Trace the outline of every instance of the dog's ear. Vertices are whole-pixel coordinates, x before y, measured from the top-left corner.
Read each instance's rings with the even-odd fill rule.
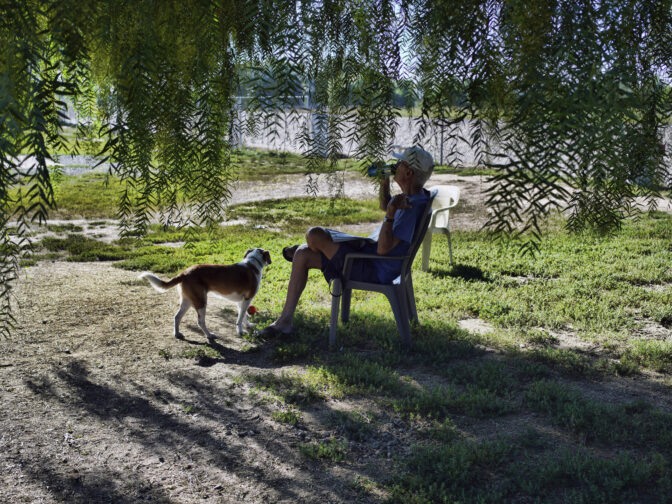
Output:
[[[266,263],[270,265],[272,263],[271,259],[270,252],[266,250],[263,250],[263,254],[262,252],[263,257],[266,262]]]
[[[254,249],[249,249],[245,252],[244,257],[244,258],[248,256],[251,252],[253,252]]]

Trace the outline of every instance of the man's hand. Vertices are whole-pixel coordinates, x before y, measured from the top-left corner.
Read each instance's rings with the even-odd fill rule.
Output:
[[[385,255],[399,244],[400,239],[393,235],[393,220],[397,209],[412,208],[408,197],[404,194],[398,194],[389,200],[386,210],[386,217],[391,220],[384,221],[378,239],[377,253],[380,255]]]
[[[412,206],[409,199],[407,195],[403,194],[396,194],[389,202],[386,211],[386,215],[390,218],[394,218],[396,210],[401,209],[411,208]]]

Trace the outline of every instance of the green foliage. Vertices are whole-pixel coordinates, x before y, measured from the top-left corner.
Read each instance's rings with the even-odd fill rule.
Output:
[[[64,238],[46,237],[41,240],[41,245],[49,251],[65,251],[70,254],[66,259],[72,261],[114,261],[126,258],[129,254],[129,247],[108,244],[76,234],[71,234]]]
[[[371,438],[374,430],[370,416],[358,411],[349,412],[343,411],[333,411],[330,416],[329,420],[329,424],[348,439],[353,441],[364,442]]]
[[[541,234],[541,218],[558,209],[570,212],[569,229],[614,230],[633,209],[634,198],[641,194],[649,201],[669,180],[668,158],[663,147],[663,126],[669,123],[671,106],[668,65],[672,51],[670,0],[583,2],[561,0],[554,2],[483,0],[458,3],[417,0],[398,3],[339,0],[332,2],[213,2],[151,1],[46,0],[0,2],[0,103],[0,300],[0,319],[9,322],[8,294],[21,251],[3,232],[13,216],[22,236],[29,220],[43,221],[56,203],[54,185],[59,170],[49,171],[48,162],[57,153],[96,152],[119,178],[118,213],[123,230],[143,234],[156,215],[163,224],[217,225],[223,219],[231,182],[236,176],[231,153],[239,132],[267,134],[277,146],[296,140],[303,150],[308,193],[315,194],[318,177],[325,176],[334,196],[344,193],[339,161],[348,150],[364,165],[387,157],[403,111],[420,110],[418,135],[406,143],[424,144],[442,128],[451,153],[448,165],[459,164],[459,151],[449,147],[465,138],[495,183],[490,193],[491,227],[506,235],[528,230],[522,250],[536,250]],[[73,133],[62,126],[68,99],[84,118]],[[10,194],[10,187],[25,186],[18,198]]]
[[[616,442],[634,447],[645,445],[659,451],[668,452],[672,447],[672,435],[667,427],[672,419],[672,415],[654,409],[644,401],[616,405],[603,404],[585,398],[578,392],[559,383],[544,380],[532,383],[525,396],[527,405],[535,410],[548,414],[554,422],[570,430],[581,437],[584,441],[601,443]]]
[[[285,423],[294,426],[298,424],[301,419],[301,413],[293,410],[289,410],[287,411],[276,411],[271,414],[272,418],[278,422]]]
[[[334,438],[330,438],[328,441],[324,441],[308,443],[303,443],[299,444],[300,452],[306,457],[312,459],[327,459],[335,462],[339,462],[344,460],[347,454],[347,446],[344,442]]]
[[[320,198],[287,198],[279,200],[275,199],[231,206],[227,212],[228,218],[232,220],[245,219],[252,225],[263,225],[275,228],[281,228],[290,232],[299,233],[304,232],[313,225],[330,226],[339,226],[364,222],[375,222],[380,220],[380,210],[377,203],[371,200],[334,199]]]
[[[476,502],[491,503],[521,501],[562,503],[567,502],[587,503],[592,502],[616,503],[625,502],[664,502],[670,489],[669,461],[657,454],[641,458],[625,453],[609,459],[601,458],[584,449],[553,449],[553,440],[536,434],[526,433],[519,437],[511,437],[492,442],[478,442],[463,440],[429,447],[418,446],[404,464],[406,472],[397,477],[391,488],[392,494],[390,502],[421,504],[433,502]]]

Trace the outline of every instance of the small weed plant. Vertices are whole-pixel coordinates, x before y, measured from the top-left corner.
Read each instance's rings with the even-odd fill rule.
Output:
[[[344,461],[348,452],[347,446],[344,442],[335,438],[330,438],[329,440],[309,443],[303,443],[299,445],[300,452],[306,457],[312,459],[326,459],[335,462],[339,462]]]

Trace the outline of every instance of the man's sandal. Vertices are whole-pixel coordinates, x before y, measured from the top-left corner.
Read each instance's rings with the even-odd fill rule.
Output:
[[[294,330],[287,332],[282,331],[272,326],[268,326],[257,333],[257,336],[264,338],[272,338],[285,336],[285,337],[294,335]]]

